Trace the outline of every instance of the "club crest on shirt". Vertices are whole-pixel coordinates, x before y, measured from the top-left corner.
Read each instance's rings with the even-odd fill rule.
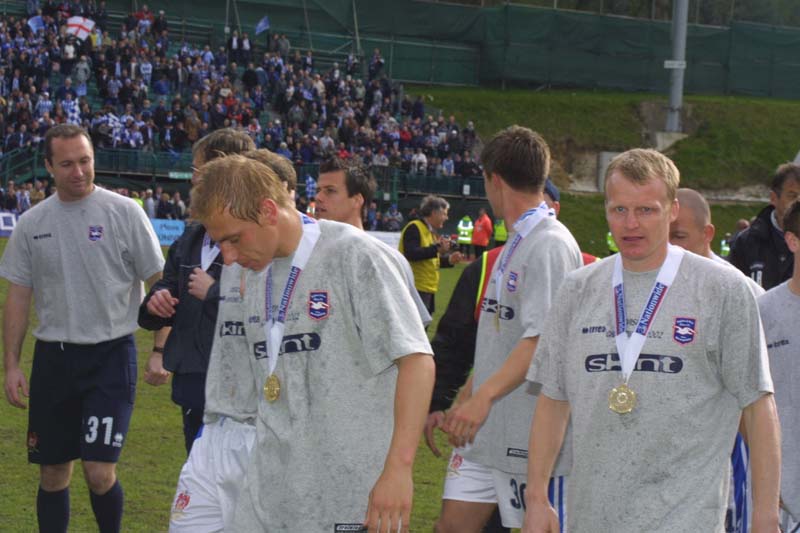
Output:
[[[188,491],[184,490],[179,493],[175,500],[173,509],[171,515],[172,519],[178,519],[184,516],[184,512],[187,506],[189,505],[191,497]]]
[[[506,282],[506,287],[509,292],[514,292],[517,290],[519,277],[518,273],[510,271],[508,277],[507,284]]]
[[[89,226],[89,231],[88,236],[90,241],[99,241],[103,236],[103,226],[99,225],[95,226]]]
[[[673,339],[680,344],[685,345],[694,341],[696,330],[695,331],[696,319],[684,317],[676,317],[673,326]]]
[[[308,306],[308,315],[315,320],[321,320],[327,318],[329,315],[330,306],[328,292],[326,291],[312,291],[309,293]]]

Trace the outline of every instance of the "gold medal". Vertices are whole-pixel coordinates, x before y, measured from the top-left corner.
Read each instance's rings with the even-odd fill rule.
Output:
[[[621,414],[626,414],[631,412],[636,405],[637,400],[636,393],[625,384],[623,382],[620,386],[613,388],[609,394],[609,408],[616,413]]]
[[[264,385],[263,389],[264,395],[266,400],[271,403],[276,401],[279,399],[281,390],[281,384],[279,379],[276,374],[272,373],[267,379]]]

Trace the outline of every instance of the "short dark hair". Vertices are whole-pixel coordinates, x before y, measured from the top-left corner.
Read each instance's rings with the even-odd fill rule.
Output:
[[[486,175],[497,174],[514,190],[528,192],[541,192],[550,169],[550,153],[548,145],[541,135],[528,128],[517,125],[513,125],[497,133],[484,148],[481,154],[481,161]]]
[[[786,163],[781,165],[777,168],[771,184],[771,189],[776,195],[780,196],[782,192],[783,186],[788,179],[793,179],[800,183],[800,165],[792,163]]]
[[[340,171],[344,172],[346,186],[348,197],[352,197],[357,194],[361,194],[364,200],[364,208],[366,208],[372,200],[375,194],[377,187],[376,181],[367,167],[361,162],[359,158],[341,158],[337,156],[332,156],[321,163],[319,171],[320,174]]]
[[[86,138],[93,150],[93,147],[91,139],[87,131],[83,128],[77,125],[71,124],[60,124],[49,129],[45,136],[45,160],[52,164],[52,158],[53,154],[52,147],[52,142],[54,138],[69,139],[77,137],[81,135]]]
[[[233,154],[239,154],[256,149],[255,141],[244,131],[231,128],[222,128],[212,132],[195,142],[192,148],[192,157],[202,157],[203,163],[207,163],[217,158]]]
[[[800,238],[800,199],[791,204],[784,215],[783,222],[784,231],[793,233],[796,237]]]
[[[428,195],[422,199],[419,211],[419,215],[424,218],[430,216],[434,212],[441,209],[449,209],[449,203],[443,198],[433,195]]]

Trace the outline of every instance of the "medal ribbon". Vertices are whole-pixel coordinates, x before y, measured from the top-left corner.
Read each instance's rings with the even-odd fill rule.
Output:
[[[203,239],[203,243],[201,251],[201,268],[206,272],[216,258],[220,251],[217,243],[211,244],[211,240],[209,235],[206,232]]]
[[[539,206],[531,209],[522,214],[514,224],[513,227],[516,233],[511,243],[504,248],[495,273],[495,284],[496,300],[499,306],[503,277],[512,257],[522,240],[544,219],[549,216],[555,216],[555,211],[549,208],[544,201]]]
[[[266,319],[263,325],[267,343],[268,375],[272,375],[276,367],[284,331],[287,312],[296,286],[303,269],[309,260],[314,247],[320,235],[320,228],[316,221],[302,213],[298,213],[301,217],[303,233],[300,242],[292,260],[288,278],[279,305],[277,317],[272,314],[272,264],[268,265],[265,301],[265,315]]]
[[[645,304],[635,330],[629,338],[626,332],[626,316],[623,285],[623,273],[621,255],[617,254],[612,278],[615,322],[615,340],[621,364],[623,382],[627,384],[645,343],[647,334],[666,295],[675,278],[684,254],[684,249],[669,244],[667,256],[658,273],[655,283]]]

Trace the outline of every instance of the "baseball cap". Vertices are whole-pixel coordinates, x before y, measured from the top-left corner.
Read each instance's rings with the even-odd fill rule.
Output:
[[[544,192],[550,196],[553,201],[560,202],[560,194],[559,190],[552,181],[549,177],[545,180]]]

